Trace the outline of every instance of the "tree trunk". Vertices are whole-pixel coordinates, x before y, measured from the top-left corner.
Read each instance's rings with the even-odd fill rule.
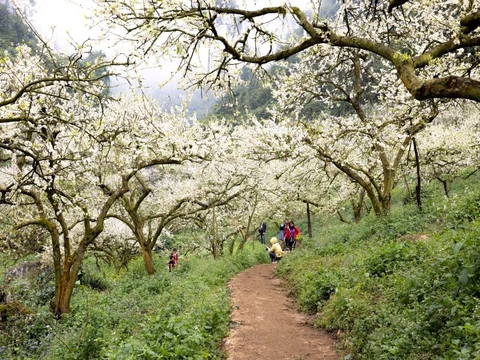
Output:
[[[448,198],[449,198],[448,181],[443,179],[438,176],[435,178],[442,184],[445,196]]]
[[[78,246],[77,250],[72,252],[72,245],[69,236],[69,228],[65,218],[54,195],[53,188],[47,190],[47,196],[56,215],[56,220],[60,225],[62,231],[63,241],[63,265],[62,262],[62,255],[60,249],[60,233],[57,227],[57,224],[49,220],[43,215],[43,211],[40,204],[39,207],[43,217],[39,224],[48,230],[51,236],[52,242],[55,279],[55,294],[50,306],[52,313],[59,317],[66,313],[70,313],[70,304],[73,291],[87,247],[95,241],[104,228],[104,224],[108,211],[116,200],[128,190],[128,181],[129,177],[122,177],[122,187],[111,194],[100,211],[95,227],[91,227],[91,219],[88,215],[83,218],[84,228],[84,235]]]
[[[362,211],[365,198],[365,190],[361,188],[359,199],[357,203],[353,198],[351,202],[352,204],[354,218],[354,222],[358,224],[360,222],[362,215]]]
[[[243,250],[244,247],[248,240],[248,229],[247,231],[243,230],[240,230],[241,237],[242,237],[241,241],[237,250],[237,252]],[[254,241],[253,242],[254,244]]]
[[[147,247],[143,247],[142,245],[142,254],[144,261],[145,267],[148,274],[151,275],[155,274],[155,270],[153,262],[152,250]]]
[[[137,214],[132,211],[130,215],[135,227],[135,233],[136,237],[141,249],[145,267],[146,270],[149,275],[155,275],[155,268],[154,268],[152,252],[153,246],[153,241],[150,246],[145,237],[144,232],[144,222],[138,218]]]
[[[420,211],[421,209],[422,211],[421,189],[421,180],[420,169],[419,156],[417,144],[415,140],[415,138],[413,138],[413,144],[415,157],[416,165],[417,176],[416,195],[417,205]]]
[[[63,262],[62,276],[58,279],[56,277],[56,287],[55,296],[50,305],[52,313],[56,315],[59,319],[62,315],[70,312],[70,307],[71,299],[80,268],[83,260],[86,249],[84,246],[80,246],[72,257],[66,257]]]
[[[229,245],[229,254],[232,255],[233,255],[234,250],[236,241],[236,237],[232,237],[232,239]]]
[[[341,212],[339,211],[341,210],[337,210],[336,212],[339,217],[339,220],[344,223],[349,224],[351,224],[351,222],[345,218]]]
[[[311,239],[313,235],[312,232],[311,214],[310,209],[309,203],[308,202],[306,203],[307,209],[307,221],[308,237]]]
[[[376,216],[380,217],[385,215],[383,197],[381,197],[380,192],[378,186],[374,188],[371,182],[362,178],[359,174],[352,169],[336,161],[332,161],[332,164],[336,166],[340,170],[364,189],[367,195],[371,202]]]
[[[237,252],[243,250],[244,246],[246,242],[246,239],[242,239],[242,240],[239,245],[237,251]]]
[[[217,221],[215,208],[213,208],[212,213],[213,216],[212,221],[212,250],[214,259],[217,260],[220,256],[220,242],[219,238],[218,231]]]

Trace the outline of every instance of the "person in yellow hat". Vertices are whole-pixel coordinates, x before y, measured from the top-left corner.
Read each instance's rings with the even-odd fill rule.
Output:
[[[269,251],[269,255],[271,260],[271,263],[276,263],[282,259],[283,253],[282,249],[276,237],[272,237],[270,241],[271,247],[267,247],[266,250]]]

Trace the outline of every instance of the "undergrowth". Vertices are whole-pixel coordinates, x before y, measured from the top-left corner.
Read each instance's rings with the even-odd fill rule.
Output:
[[[302,246],[284,257],[277,267],[277,273],[285,279],[301,310],[316,316],[316,325],[337,335],[346,360],[480,359],[480,191],[476,190],[478,179],[470,179],[468,183],[451,190],[451,198],[445,198],[440,190],[431,184],[424,191],[426,195],[421,210],[399,190],[393,193],[391,214],[383,219],[368,214],[357,224],[346,224],[326,217],[316,219],[312,240],[303,232]],[[226,282],[237,273],[255,264],[268,261],[263,247],[253,248],[249,246],[235,256],[224,256],[217,260],[192,256],[171,273],[165,270],[166,259],[156,256],[155,261],[156,275],[147,276],[141,258],[131,261],[128,271],[117,274],[113,268],[97,268],[93,259],[86,259],[82,269],[82,279],[75,289],[71,312],[57,321],[48,310],[53,292],[52,274],[47,271],[37,272],[33,278],[19,279],[1,285],[0,290],[14,293],[15,300],[0,306],[0,359],[221,359],[225,357],[221,344],[228,331],[231,306]],[[303,218],[296,223],[306,230]],[[270,233],[275,236],[276,228],[269,227]]]
[[[35,279],[18,279],[9,288],[20,298],[16,309],[0,309],[6,320],[1,322],[9,327],[0,329],[0,358],[5,359],[210,359],[220,359],[224,356],[221,344],[228,331],[231,306],[226,284],[229,279],[241,270],[268,259],[262,246],[254,250],[250,247],[233,256],[226,255],[216,261],[210,258],[189,257],[188,262],[181,261],[180,266],[170,273],[165,269],[166,259],[157,257],[155,263],[157,271],[154,275],[147,276],[141,257],[129,263],[129,270],[119,275],[111,268],[97,269],[94,262],[87,259],[83,267],[82,282],[75,288],[71,312],[57,321],[50,313],[47,303],[32,300],[38,298],[38,292],[31,292],[36,286]],[[40,285],[44,287],[50,287],[51,281]]]
[[[450,198],[444,198],[441,193],[434,197],[432,188],[420,211],[413,203],[394,208],[389,216],[380,220],[370,215],[357,224],[335,224],[303,244],[303,249],[287,256],[277,268],[278,274],[287,279],[290,289],[302,310],[317,315],[316,325],[338,335],[341,346],[347,354],[344,359],[412,359],[480,359],[480,191],[461,188]]]

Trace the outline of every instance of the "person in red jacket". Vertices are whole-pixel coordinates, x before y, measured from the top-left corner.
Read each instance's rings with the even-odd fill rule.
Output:
[[[296,240],[299,235],[300,235],[300,231],[298,227],[296,226],[295,225],[293,221],[290,221],[288,225],[285,229],[284,239],[285,241],[285,246],[291,251],[295,248]]]
[[[174,267],[178,265],[178,255],[177,250],[178,249],[174,248],[170,256],[170,259],[168,264],[169,272],[171,272]]]

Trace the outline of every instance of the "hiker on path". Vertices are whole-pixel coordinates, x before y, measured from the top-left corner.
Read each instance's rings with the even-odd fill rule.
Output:
[[[265,236],[267,228],[267,226],[266,222],[262,222],[258,230],[258,231],[260,235],[260,242],[263,244],[265,244]]]
[[[299,228],[295,225],[293,221],[290,221],[288,225],[285,229],[285,233],[284,237],[285,243],[286,248],[287,248],[291,251],[295,248],[296,242],[300,234],[300,232]]]
[[[270,241],[271,247],[269,247],[265,248],[269,251],[270,260],[271,258],[271,263],[276,263],[282,259],[283,253],[282,249],[276,237],[272,237]]]

